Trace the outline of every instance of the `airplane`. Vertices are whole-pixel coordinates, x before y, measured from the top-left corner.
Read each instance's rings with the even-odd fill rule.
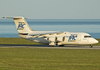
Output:
[[[14,19],[15,24],[18,32],[19,33],[19,37],[27,39],[34,42],[45,44],[50,45],[52,47],[54,47],[58,45],[58,46],[63,47],[65,45],[89,45],[92,49],[93,46],[92,45],[97,43],[99,42],[90,35],[91,34],[80,32],[67,32],[53,31],[38,31],[32,30],[26,21],[24,17],[18,16],[20,17],[2,17],[5,18],[10,19]]]

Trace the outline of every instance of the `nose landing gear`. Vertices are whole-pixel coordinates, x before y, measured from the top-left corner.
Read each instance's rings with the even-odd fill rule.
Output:
[[[91,48],[94,48],[92,47],[94,46],[90,45]]]

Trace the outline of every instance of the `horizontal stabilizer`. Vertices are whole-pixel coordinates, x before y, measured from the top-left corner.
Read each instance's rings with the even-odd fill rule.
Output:
[[[1,18],[10,19],[22,19],[23,18],[24,20],[24,17],[20,16],[16,17],[3,17]],[[26,18],[25,17],[25,19],[26,19]]]

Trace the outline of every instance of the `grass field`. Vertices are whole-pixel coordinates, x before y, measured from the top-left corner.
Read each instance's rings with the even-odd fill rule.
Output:
[[[100,50],[96,49],[50,49],[34,48],[0,48],[0,70],[100,70]],[[30,41],[20,38],[0,38],[0,44],[18,44],[22,45],[20,44],[31,45],[40,45],[42,44],[31,42]],[[95,44],[100,46],[100,38],[99,40],[98,38],[99,44]]]
[[[37,48],[39,49],[35,48],[0,48],[0,70],[100,70],[100,50],[92,49],[88,50],[90,49],[79,49],[81,50],[77,49],[43,49]]]
[[[40,45],[38,44],[42,45],[39,43],[31,42],[31,41],[21,38],[0,38],[0,44],[18,44],[22,45],[20,44],[31,45]]]
[[[41,45],[43,44],[32,42],[31,41],[21,38],[0,38],[0,44],[18,44],[22,45],[20,44],[29,45]],[[98,44],[95,44],[95,46],[100,46],[100,40],[100,39],[97,39],[99,42]]]

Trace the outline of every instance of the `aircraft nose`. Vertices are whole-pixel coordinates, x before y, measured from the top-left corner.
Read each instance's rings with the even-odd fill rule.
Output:
[[[96,39],[94,42],[95,43],[99,43]]]

